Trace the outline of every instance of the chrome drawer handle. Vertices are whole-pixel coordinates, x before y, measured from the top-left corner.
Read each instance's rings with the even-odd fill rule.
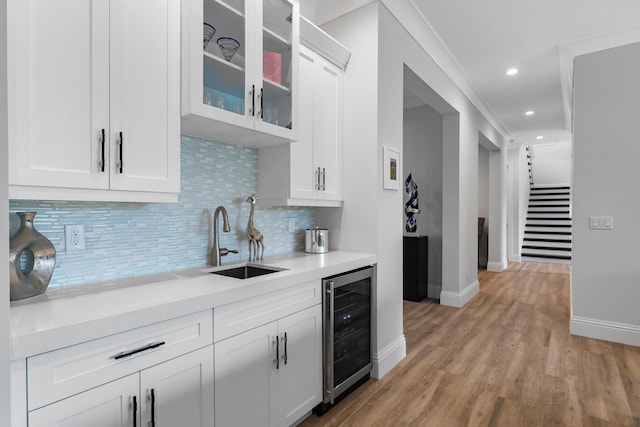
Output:
[[[136,349],[124,351],[112,356],[113,359],[118,360],[127,357],[131,356],[138,353],[157,348],[165,344],[163,340],[162,342],[156,342],[145,345]]]

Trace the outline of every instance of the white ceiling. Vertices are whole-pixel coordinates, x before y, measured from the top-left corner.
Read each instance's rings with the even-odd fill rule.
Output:
[[[640,0],[540,0],[528,2],[523,0],[412,0],[464,70],[474,91],[489,106],[496,118],[518,143],[533,143],[538,135],[544,136],[543,142],[570,141],[571,95],[571,67],[573,55],[640,40]],[[517,67],[520,73],[511,77],[506,75],[507,68]],[[525,116],[526,110],[533,110],[535,115]]]

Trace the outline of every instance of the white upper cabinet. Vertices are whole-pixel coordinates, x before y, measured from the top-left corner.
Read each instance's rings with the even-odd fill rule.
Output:
[[[54,1],[10,0],[8,6],[9,155],[10,198],[68,200],[175,201],[180,188],[180,66],[180,0],[58,0]]]
[[[183,134],[231,144],[257,147],[287,143],[298,139],[298,89],[299,3],[286,0],[184,0],[182,11],[182,128]],[[205,33],[213,34],[204,48]]]
[[[342,188],[343,160],[343,89],[344,71],[328,59],[303,45],[299,51],[301,112],[299,141],[288,146],[263,148],[258,151],[258,192],[260,203],[269,205],[320,206],[336,207],[341,205],[343,198]]]

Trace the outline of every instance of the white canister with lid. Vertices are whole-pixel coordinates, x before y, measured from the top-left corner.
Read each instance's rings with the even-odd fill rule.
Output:
[[[325,253],[329,251],[329,245],[328,230],[317,227],[313,227],[315,228],[305,230],[305,252],[310,253]]]

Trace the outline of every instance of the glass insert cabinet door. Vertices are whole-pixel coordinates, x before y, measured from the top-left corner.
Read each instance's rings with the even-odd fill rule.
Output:
[[[262,72],[261,117],[262,121],[273,125],[290,129],[293,124],[292,113],[293,109],[292,100],[292,61],[294,57],[292,46],[293,28],[292,24],[293,14],[293,5],[286,0],[264,0],[262,14],[263,19],[262,38]]]
[[[247,60],[247,55],[250,51],[247,47],[247,34],[246,7],[244,0],[203,0],[203,78],[202,103],[213,108],[244,116],[246,108],[247,66],[251,64]]]
[[[296,90],[299,29],[298,5],[286,0],[203,0],[203,75],[202,102],[206,108],[211,108],[234,122],[233,115],[247,117],[248,125],[265,132],[291,138],[296,124],[297,110]]]

